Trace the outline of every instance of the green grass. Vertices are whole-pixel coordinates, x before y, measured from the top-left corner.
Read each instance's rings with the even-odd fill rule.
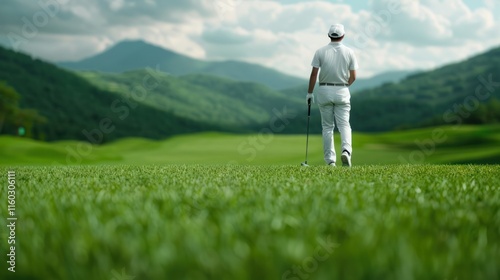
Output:
[[[305,135],[242,135],[207,133],[180,136],[160,141],[130,138],[99,146],[91,146],[82,142],[66,141],[47,143],[13,137],[0,137],[0,172],[6,176],[8,170],[16,170],[16,258],[16,274],[7,272],[7,263],[0,273],[0,279],[72,279],[121,280],[121,272],[139,279],[435,279],[500,279],[500,153],[498,146],[500,126],[464,126],[436,128],[376,134],[354,134],[353,169],[324,166],[320,135],[311,135],[309,145],[309,169],[298,166],[304,159]],[[6,222],[7,192],[4,187],[0,199],[3,203],[0,219]],[[4,259],[8,232],[4,227],[0,234]],[[457,163],[486,163],[490,165],[465,165]]]
[[[305,135],[282,135],[254,134],[246,135],[211,133],[201,133],[174,137],[160,141],[135,138],[128,138],[100,146],[92,146],[84,142],[68,141],[48,143],[13,137],[0,136],[0,165],[41,165],[94,164],[219,164],[266,165],[286,164],[295,165],[305,160]],[[498,145],[500,138],[500,126],[464,126],[460,127],[447,127],[374,134],[353,133],[353,165],[397,164],[406,163],[461,164],[465,163],[496,164],[500,163],[500,152]],[[309,163],[313,165],[324,165],[321,135],[311,135],[309,143]],[[335,139],[339,153],[340,136],[336,132]],[[436,131],[442,133],[435,137]],[[416,143],[424,143],[419,147]]]
[[[339,167],[317,166],[302,168],[296,165],[179,165],[116,165],[0,167],[0,172],[5,178],[8,170],[16,171],[16,214],[18,218],[16,232],[17,273],[7,272],[5,260],[0,275],[1,279],[118,279],[116,275],[123,272],[138,279],[437,279],[500,279],[500,165],[404,165]],[[6,221],[7,194],[4,187],[0,197],[3,204],[0,219]],[[1,233],[3,259],[8,232],[4,228]],[[131,145],[125,141],[115,145]]]

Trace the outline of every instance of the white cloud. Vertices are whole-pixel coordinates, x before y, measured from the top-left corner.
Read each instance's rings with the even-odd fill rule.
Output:
[[[222,20],[211,22],[210,29],[219,26],[242,29],[252,38],[245,47],[212,42],[205,47],[207,57],[220,59],[227,58],[257,62],[290,74],[299,75],[307,79],[310,67],[310,61],[315,50],[328,42],[326,35],[329,25],[339,21],[346,25],[346,38],[344,43],[354,48],[362,66],[359,72],[359,76],[369,76],[379,72],[400,69],[425,69],[462,59],[500,44],[500,39],[496,30],[500,29],[499,18],[495,18],[493,13],[485,8],[472,10],[460,0],[445,0],[437,1],[425,0],[417,1],[403,0],[371,0],[369,10],[354,11],[348,6],[341,4],[334,4],[324,1],[312,1],[290,4],[281,4],[274,2],[265,5],[260,1],[243,2],[229,12],[227,9]],[[498,36],[492,36],[496,31]]]
[[[124,7],[125,2],[123,1],[125,0],[111,0],[109,6],[110,4],[110,9],[113,11],[117,11]]]
[[[374,15],[382,13],[383,23],[377,26],[385,26],[380,33],[382,39],[388,40],[405,42],[409,44],[420,45],[441,45],[446,46],[455,45],[463,42],[465,36],[468,40],[481,38],[495,28],[493,13],[484,8],[480,9],[472,10],[460,0],[446,0],[436,1],[426,0],[416,1],[404,0],[401,11],[397,13],[383,13],[384,9],[387,11],[387,6],[395,0],[371,0]],[[372,19],[371,24],[373,25],[378,23],[379,21]]]
[[[140,0],[73,0],[64,2],[60,0],[56,17],[50,17],[48,24],[38,28],[36,36],[24,41],[20,49],[46,59],[55,61],[80,59],[95,54],[124,39],[142,39],[192,57],[213,60],[236,59],[265,65],[283,72],[307,78],[310,70],[310,63],[315,50],[329,42],[326,34],[331,24],[340,22],[346,26],[346,38],[344,43],[354,48],[360,63],[359,77],[365,77],[381,72],[399,69],[424,69],[459,60],[491,48],[500,44],[500,13],[496,12],[496,1],[484,0],[482,8],[471,9],[461,0],[371,0],[365,9],[353,9],[346,3],[333,3],[326,1],[204,0],[170,0],[166,1]],[[7,34],[14,33],[22,35],[23,17],[29,20],[43,8],[34,1],[7,1],[0,11],[0,42],[8,42]]]
[[[490,10],[491,10],[495,9],[497,5],[496,6],[495,0],[484,0],[484,4],[485,8],[486,8]]]
[[[248,42],[252,39],[251,36],[247,30],[240,28],[231,28],[222,27],[218,28],[207,30],[203,33],[202,37],[206,42],[216,44],[223,44],[227,45],[231,44],[240,45]]]

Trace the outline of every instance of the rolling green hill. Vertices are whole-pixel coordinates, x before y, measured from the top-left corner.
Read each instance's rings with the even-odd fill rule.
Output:
[[[151,138],[164,138],[175,134],[208,130],[223,130],[225,129],[203,122],[196,122],[178,116],[170,112],[153,107],[130,98],[126,99],[112,92],[99,89],[73,73],[59,68],[53,65],[7,49],[0,47],[0,80],[5,81],[21,94],[20,107],[35,109],[48,120],[47,124],[36,128],[35,134],[40,138],[48,140],[77,139],[100,143],[120,138],[133,136]]]
[[[207,74],[216,75],[240,81],[246,81],[260,83],[275,89],[281,89],[307,83],[304,79],[296,78],[262,66],[245,62],[231,61],[213,62],[194,59],[148,43],[143,41],[124,41],[115,45],[101,53],[86,59],[76,62],[61,62],[57,64],[62,67],[74,70],[85,70],[118,73],[134,70],[143,69],[148,67],[155,68],[158,66],[161,71],[174,75],[196,74],[202,73]]]
[[[409,70],[407,71],[402,70],[398,71],[390,71],[375,75],[369,78],[358,78],[354,84],[350,88],[350,93],[355,94],[358,92],[369,89],[375,88],[387,83],[397,83],[409,76],[417,73],[421,71],[413,71]]]
[[[289,96],[259,84],[247,82],[239,82],[224,78],[199,74],[195,74],[178,77],[165,74],[157,73],[156,78],[158,86],[147,93],[141,102],[158,109],[172,112],[177,115],[191,120],[210,123],[235,131],[258,131],[258,127],[269,121],[276,110],[282,111],[285,106],[289,109],[291,114],[296,115],[298,110],[305,107],[302,98],[295,96]],[[104,90],[112,91],[123,96],[131,95],[129,89],[141,84],[144,77],[148,74],[148,70],[136,70],[118,74],[90,72],[79,72],[87,80]]]
[[[132,136],[158,139],[185,132],[209,131],[256,132],[271,128],[273,133],[302,133],[305,128],[304,115],[306,107],[302,96],[290,96],[257,83],[236,81],[226,78],[201,74],[194,74],[178,77],[151,69],[136,70],[123,73],[69,72],[53,65],[10,50],[0,49],[0,80],[4,80],[22,95],[20,107],[36,109],[48,119],[47,125],[36,127],[35,137],[48,140],[76,139],[85,140],[88,134],[96,134],[90,139],[100,139],[100,121],[110,118],[113,133],[103,133],[101,142]],[[311,131],[319,131],[317,126]]]
[[[360,92],[352,97],[352,111],[351,120],[355,125],[355,129],[363,131],[385,131],[397,128],[422,126],[427,125],[452,125],[464,123],[477,124],[495,123],[500,122],[500,91],[499,87],[500,75],[500,48],[495,48],[485,53],[475,56],[464,61],[444,66],[433,70],[412,75],[398,83],[389,83],[376,88]]]

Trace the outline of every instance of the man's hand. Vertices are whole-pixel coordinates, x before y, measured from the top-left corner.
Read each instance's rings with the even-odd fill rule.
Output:
[[[354,82],[356,79],[356,70],[350,70],[349,80],[348,81],[348,85],[351,86]]]
[[[314,103],[314,97],[313,93],[307,93],[306,98],[306,103],[309,104],[309,100],[311,103]]]

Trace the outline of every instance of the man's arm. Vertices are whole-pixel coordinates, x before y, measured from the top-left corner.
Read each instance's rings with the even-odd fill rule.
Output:
[[[319,68],[313,67],[310,75],[309,84],[308,93],[313,93],[314,88],[317,80],[317,76]]]
[[[349,86],[353,84],[356,79],[356,70],[350,70],[350,74],[349,78],[348,83]]]

